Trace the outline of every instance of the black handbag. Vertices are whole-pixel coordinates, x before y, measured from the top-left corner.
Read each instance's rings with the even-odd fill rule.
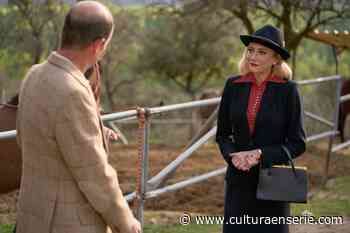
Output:
[[[306,203],[307,201],[308,180],[307,173],[307,169],[304,167],[295,167],[292,158],[288,149],[284,146],[281,146],[283,150],[288,157],[289,162],[291,166],[275,166],[264,168],[260,166],[259,178],[256,195],[257,199],[264,200],[280,201],[294,203]]]

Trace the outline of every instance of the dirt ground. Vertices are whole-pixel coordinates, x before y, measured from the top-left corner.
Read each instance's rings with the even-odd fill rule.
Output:
[[[146,201],[146,211],[159,213],[154,215],[146,214],[146,222],[153,223],[177,223],[178,219],[177,214],[185,212],[218,215],[223,215],[224,198],[223,175],[209,179],[205,182],[199,183],[171,193],[164,194],[156,198],[151,199]],[[197,175],[217,169],[226,166],[220,155],[215,144],[209,144],[204,146],[194,154],[179,167],[173,178],[170,179],[167,184],[171,184],[176,181],[183,180],[191,176]],[[117,170],[119,179],[124,193],[131,193],[135,188],[137,169],[137,148],[134,146],[127,146],[113,145],[110,161]],[[321,183],[324,167],[326,142],[309,146],[308,152],[297,160],[297,165],[307,165],[310,171],[311,192],[315,192]],[[149,168],[149,177],[153,176],[178,156],[182,150],[178,148],[171,148],[163,146],[152,146],[150,147]],[[297,225],[291,226],[291,233],[317,233],[350,232],[350,216],[346,216],[344,225]],[[10,224],[15,222],[15,206],[17,191],[4,195],[0,195],[0,224]],[[330,171],[329,175],[331,178],[345,175],[350,175],[350,149],[333,155],[331,161]]]

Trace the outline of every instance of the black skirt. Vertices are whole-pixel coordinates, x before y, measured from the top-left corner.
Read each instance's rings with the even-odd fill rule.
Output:
[[[265,201],[256,199],[257,179],[250,180],[235,181],[226,180],[225,185],[225,197],[224,216],[223,233],[285,233],[289,233],[289,228],[287,224],[268,224],[271,219],[263,218],[259,219],[255,217],[279,217],[283,216],[285,217],[290,216],[290,209],[289,204],[285,202]],[[255,224],[243,224],[249,222]]]

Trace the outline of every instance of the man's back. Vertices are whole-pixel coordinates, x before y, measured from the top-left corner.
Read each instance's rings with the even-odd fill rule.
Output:
[[[107,232],[106,224],[116,227],[128,227],[128,222],[132,215],[121,193],[115,171],[108,163],[101,123],[97,113],[97,107],[88,82],[77,68],[65,58],[54,52],[49,58],[47,62],[33,67],[22,84],[20,95],[19,110],[17,120],[18,139],[23,155],[23,170],[18,208],[18,216],[17,233],[76,232]]]

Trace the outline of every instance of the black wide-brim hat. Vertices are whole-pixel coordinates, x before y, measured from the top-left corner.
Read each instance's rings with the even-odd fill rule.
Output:
[[[258,43],[267,47],[273,50],[281,56],[283,60],[287,60],[290,56],[289,52],[288,51],[284,46],[284,42],[283,35],[281,31],[275,27],[271,25],[267,25],[255,31],[252,35],[240,35],[240,38],[244,45],[247,46],[252,42]]]

